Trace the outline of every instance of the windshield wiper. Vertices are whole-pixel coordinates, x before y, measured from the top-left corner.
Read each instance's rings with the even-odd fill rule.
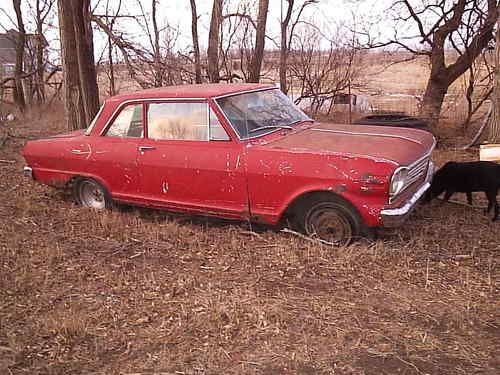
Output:
[[[293,121],[292,123],[288,124],[288,126],[298,124],[296,123],[307,122],[314,122],[314,120],[307,118],[309,119],[299,120]]]
[[[293,130],[293,128],[291,126],[287,125],[275,125],[277,126],[271,125],[267,125],[269,126],[264,126],[249,130],[248,133],[249,134],[256,132],[260,130],[267,129],[282,129]]]

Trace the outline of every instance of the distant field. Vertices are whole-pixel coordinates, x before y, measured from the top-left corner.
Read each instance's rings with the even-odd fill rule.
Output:
[[[418,103],[425,90],[430,69],[427,58],[423,57],[406,62],[394,63],[409,57],[405,54],[393,55],[389,56],[385,54],[372,52],[364,58],[362,72],[358,81],[352,91],[353,93],[367,96],[373,110],[383,111],[404,112],[411,115],[417,115],[419,111]],[[463,78],[459,80],[452,85],[445,102],[442,115],[445,122],[458,125],[464,121],[466,116],[466,104],[464,98],[465,87]],[[117,73],[116,85],[119,92],[133,91],[140,89],[136,82],[132,81],[125,70],[121,69]],[[99,75],[99,84],[102,97],[106,97],[108,90],[108,78],[102,71]],[[266,82],[274,82],[273,77],[277,78],[277,68],[273,65],[266,67]],[[346,111],[346,107],[339,106],[335,111],[340,112],[334,117],[340,121],[347,121],[347,116],[341,113]],[[292,88],[291,93],[296,97],[297,88]],[[277,61],[272,62],[276,65]]]

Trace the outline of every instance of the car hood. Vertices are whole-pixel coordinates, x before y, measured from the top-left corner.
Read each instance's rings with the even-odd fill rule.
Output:
[[[295,152],[305,152],[369,158],[379,161],[385,161],[400,165],[408,165],[425,155],[431,152],[435,144],[435,139],[431,133],[420,130],[404,128],[377,126],[347,125],[324,123],[315,123],[310,127],[304,130],[289,134],[266,144],[265,147],[277,148]]]

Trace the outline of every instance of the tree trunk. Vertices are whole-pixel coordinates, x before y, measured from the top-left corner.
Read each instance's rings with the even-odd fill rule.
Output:
[[[440,116],[442,106],[448,87],[447,85],[439,81],[429,79],[423,98],[421,111],[420,116],[429,122],[431,129],[436,129]]]
[[[281,33],[281,42],[280,53],[279,70],[280,88],[283,93],[287,94],[288,92],[287,84],[286,79],[286,74],[287,58],[288,54],[286,44],[286,32],[282,30]],[[283,30],[283,25],[282,28]]]
[[[90,21],[90,0],[72,0],[72,10],[74,33],[78,63],[79,78],[82,98],[83,102],[85,118],[85,123],[83,127],[87,127],[96,115],[99,109],[99,96],[93,50],[93,36]]]
[[[210,82],[215,83],[220,82],[219,67],[219,39],[220,31],[222,20],[222,0],[214,0],[210,25],[208,45],[207,54],[208,64],[207,69]]]
[[[475,60],[487,46],[491,38],[491,32],[498,17],[498,12],[496,0],[488,0],[488,11],[481,27],[474,35],[465,50],[452,64],[446,65],[445,59],[446,43],[452,33],[457,31],[463,24],[462,19],[466,5],[466,1],[460,0],[453,7],[453,12],[452,16],[433,32],[430,55],[431,73],[423,99],[423,103],[420,115],[429,121],[430,127],[436,129],[444,99],[448,89],[451,85],[471,67]]]
[[[500,143],[500,18],[498,18],[497,21],[496,39],[495,54],[495,75],[494,92],[492,98],[491,97],[493,109],[492,115],[490,120],[489,129],[488,139],[490,143]]]
[[[116,94],[115,79],[114,71],[113,58],[113,46],[112,41],[110,36],[108,34],[108,54],[109,74],[109,85],[110,85],[109,89],[109,93],[112,97]]]
[[[80,82],[78,64],[78,59],[76,51],[76,46],[75,33],[73,25],[72,7],[70,2],[66,0],[58,0],[58,11],[59,25],[61,44],[61,50],[63,77],[64,103],[67,128],[70,130],[80,129],[86,127],[86,122],[85,113],[82,96],[80,88]]]
[[[251,60],[249,79],[247,80],[250,82],[259,82],[264,53],[266,28],[269,0],[259,0],[259,6],[255,44],[255,50]]]
[[[289,41],[287,37],[287,32],[291,17],[294,4],[294,0],[287,0],[288,5],[285,18],[281,20],[281,32],[280,55],[279,68],[280,88],[283,93],[287,94],[288,90],[286,78],[287,64],[287,60],[289,52]]]
[[[26,38],[24,24],[21,11],[21,0],[13,0],[13,4],[16,15],[18,26],[18,32],[16,35],[16,55],[14,75],[14,84],[15,82],[13,93],[14,102],[20,111],[24,111],[26,105],[22,81],[24,62],[25,38]]]
[[[44,70],[44,61],[45,41],[43,37],[43,27],[42,10],[40,6],[40,0],[36,0],[35,8],[36,14],[36,31],[37,35],[36,46],[36,68],[35,83],[37,100],[38,104],[42,104],[45,100]]]
[[[163,70],[161,58],[160,41],[159,43],[160,37],[160,32],[158,28],[157,19],[157,0],[152,0],[152,13],[151,18],[152,16],[153,31],[154,43],[153,48],[154,68],[154,87],[159,87],[163,86]]]
[[[191,29],[192,33],[192,40],[194,53],[195,67],[195,79],[196,83],[202,83],[201,71],[200,52],[199,48],[198,27],[197,29],[198,18],[196,6],[196,0],[190,0],[191,7],[192,21]]]

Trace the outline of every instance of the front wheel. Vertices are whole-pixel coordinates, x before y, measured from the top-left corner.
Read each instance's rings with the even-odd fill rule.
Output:
[[[334,245],[345,246],[351,243],[359,234],[361,226],[361,220],[355,209],[341,199],[334,197],[318,197],[303,203],[299,209],[298,215],[299,225],[306,235],[319,240],[321,242],[330,245]]]
[[[96,181],[88,178],[84,178],[77,181],[74,187],[74,195],[77,202],[83,206],[95,209],[103,209],[111,207],[111,201],[108,193],[104,187]]]

